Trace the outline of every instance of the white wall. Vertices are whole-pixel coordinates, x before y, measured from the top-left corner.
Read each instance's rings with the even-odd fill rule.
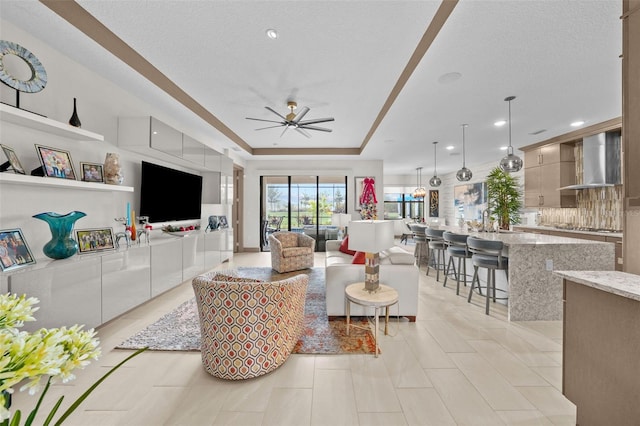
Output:
[[[368,161],[361,160],[345,161],[329,161],[320,159],[318,160],[299,161],[293,160],[262,160],[248,161],[245,168],[244,195],[244,246],[248,248],[258,248],[260,239],[260,176],[287,176],[291,175],[334,176],[347,176],[347,205],[348,212],[354,214],[354,219],[359,219],[359,215],[354,210],[355,197],[354,177],[375,177],[376,198],[378,202],[377,209],[380,218],[382,218],[383,207],[382,203],[384,191],[383,164],[382,160]]]
[[[103,163],[107,152],[119,152],[124,170],[124,185],[134,187],[134,193],[78,191],[66,188],[48,189],[44,190],[34,186],[20,186],[3,184],[0,188],[0,229],[21,227],[35,256],[42,257],[41,247],[50,239],[50,232],[45,222],[32,218],[34,214],[47,211],[62,213],[78,210],[88,214],[75,225],[79,228],[111,227],[119,231],[120,226],[113,219],[124,215],[127,201],[139,212],[139,195],[140,161],[145,156],[117,149],[117,120],[119,116],[152,116],[222,152],[224,148],[215,146],[212,141],[201,139],[203,135],[182,126],[175,117],[167,116],[152,105],[145,103],[93,72],[82,66],[28,33],[3,20],[0,24],[0,38],[17,43],[34,53],[44,65],[48,76],[48,83],[43,91],[33,94],[22,93],[20,97],[21,108],[35,112],[64,123],[68,122],[73,110],[73,97],[78,99],[78,114],[82,124],[82,128],[105,136],[105,142],[77,142],[1,122],[0,142],[13,148],[27,172],[40,165],[33,145],[38,144],[68,150],[77,169],[80,161]],[[7,104],[15,105],[15,91],[4,84],[0,84],[0,99]],[[213,206],[206,206],[203,215],[228,213],[228,209],[220,211]],[[199,174],[199,172],[154,159],[148,159],[156,163]],[[179,194],[172,194],[167,188],[167,202],[179,202]],[[167,94],[166,101],[176,103]]]

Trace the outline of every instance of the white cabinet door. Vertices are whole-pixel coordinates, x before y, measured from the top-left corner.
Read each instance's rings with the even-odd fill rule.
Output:
[[[142,303],[150,299],[151,293],[150,276],[150,246],[142,246],[129,249],[121,253],[106,254],[102,256],[102,323],[106,322]]]
[[[41,302],[35,306],[40,308],[35,314],[37,321],[25,323],[24,331],[34,331],[40,328],[71,326],[76,324],[85,325],[85,329],[93,328],[101,324],[101,261],[99,256],[91,256],[83,259],[73,259],[61,265],[15,274],[9,277],[9,291],[20,295],[25,294],[29,297],[37,297]]]
[[[189,280],[203,272],[205,269],[205,256],[204,252],[205,250],[204,235],[194,234],[183,238],[183,280]]]
[[[203,144],[191,137],[183,133],[182,150],[182,157],[183,159],[194,163],[200,166],[204,166],[205,162],[204,152],[205,152]]]
[[[224,233],[221,229],[217,231],[211,232],[205,234],[205,268],[207,271],[217,266],[221,263],[221,255],[224,245]]]
[[[152,117],[151,118],[151,147],[167,154],[180,158],[182,157],[182,133],[162,122]]]
[[[182,242],[182,238],[175,238],[175,241],[171,241],[166,243],[155,245],[151,247],[151,296],[154,297],[182,283],[183,279],[182,269],[183,263]]]

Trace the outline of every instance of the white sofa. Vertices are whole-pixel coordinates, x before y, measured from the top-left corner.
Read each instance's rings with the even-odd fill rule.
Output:
[[[380,253],[380,283],[392,287],[398,291],[399,297],[399,315],[406,317],[413,322],[416,318],[418,307],[419,271],[415,264],[414,255],[398,247],[393,247]],[[326,275],[326,297],[327,313],[329,317],[345,316],[345,288],[349,285],[356,282],[364,282],[364,276],[365,268],[363,264],[351,264],[353,256],[339,251],[341,240],[327,240],[326,245],[325,259]],[[356,316],[371,315],[371,309],[367,310],[359,305],[351,304],[351,315]],[[391,306],[390,313],[393,317],[398,312],[396,306]]]

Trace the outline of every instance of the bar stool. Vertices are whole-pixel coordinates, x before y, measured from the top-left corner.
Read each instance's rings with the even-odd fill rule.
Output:
[[[443,238],[447,248],[447,253],[449,257],[445,274],[445,278],[443,286],[446,287],[447,280],[450,274],[450,269],[452,266],[456,279],[457,284],[456,293],[459,296],[460,277],[461,271],[464,278],[464,285],[466,288],[467,284],[466,259],[473,257],[467,246],[467,241],[468,235],[452,233],[447,231],[443,233]],[[457,270],[456,270],[454,258],[457,258]]]
[[[480,295],[482,295],[478,271],[481,267],[487,269],[486,300],[485,314],[489,315],[489,302],[492,298],[494,302],[498,299],[507,299],[505,298],[496,298],[495,275],[495,270],[504,270],[508,277],[508,258],[502,255],[503,245],[502,241],[496,241],[481,239],[470,235],[467,239],[467,246],[472,255],[472,262],[474,266],[474,273],[468,298],[468,302],[471,302],[472,295],[477,281],[477,287]]]
[[[409,224],[410,228],[413,233],[413,238],[416,245],[415,251],[416,261],[416,265],[420,268],[424,255],[428,253],[427,241],[426,237],[425,232],[426,227],[422,225],[416,224]]]
[[[445,254],[446,246],[443,237],[444,230],[436,229],[430,227],[426,229],[426,235],[428,242],[429,254],[427,268],[427,276],[429,273],[429,268],[432,267],[436,270],[436,280],[439,281],[439,271],[445,269]],[[435,260],[433,254],[435,251]],[[440,260],[441,256],[443,260]]]

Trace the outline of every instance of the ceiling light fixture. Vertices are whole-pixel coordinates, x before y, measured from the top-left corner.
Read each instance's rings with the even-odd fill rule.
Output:
[[[278,37],[278,32],[274,29],[267,29],[266,32],[267,37],[271,39],[277,39]]]
[[[461,169],[457,171],[456,175],[457,181],[464,182],[469,181],[472,177],[472,173],[470,169],[466,168],[465,161],[465,129],[469,124],[462,124],[462,143],[463,165]]]
[[[417,169],[416,167],[417,181],[417,186],[412,195],[414,199],[415,198],[417,199],[424,198],[426,195],[426,189],[422,186],[421,181],[421,173],[422,167],[418,167]]]
[[[455,147],[452,145],[450,145],[446,147],[446,150],[453,150]]]
[[[513,149],[511,139],[511,101],[515,99],[515,96],[510,96],[504,99],[509,103],[509,114],[508,118],[509,128],[509,145],[507,151],[507,155],[501,159],[500,163],[500,167],[503,171],[507,173],[517,172],[522,169],[523,163],[522,159],[513,153]]]
[[[508,122],[505,120],[499,120],[494,123],[494,126],[499,127],[500,127],[506,124]]]
[[[578,127],[584,124],[585,124],[585,122],[581,120],[577,120],[579,121],[575,121],[570,124],[570,126],[574,127]]]
[[[434,173],[433,177],[429,180],[429,183],[431,187],[439,187],[442,181],[437,175],[437,150],[436,150],[438,142],[436,140],[434,143],[433,141],[434,147]]]

